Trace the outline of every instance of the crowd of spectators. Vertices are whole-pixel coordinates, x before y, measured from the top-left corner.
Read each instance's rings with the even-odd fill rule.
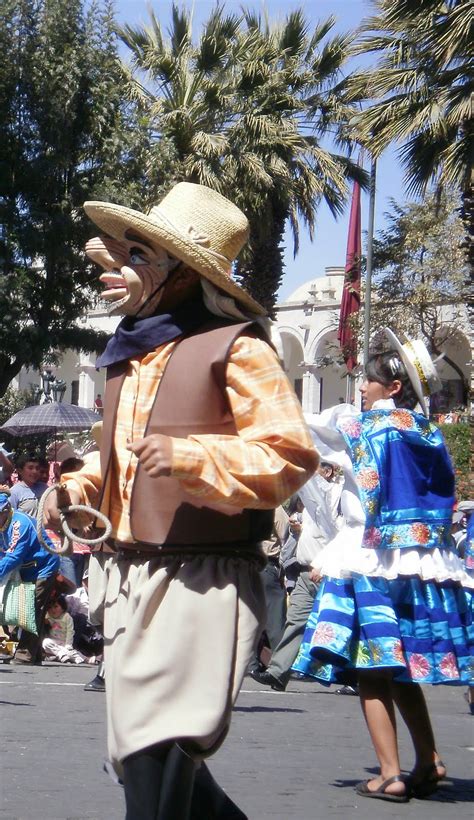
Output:
[[[39,502],[47,487],[58,481],[63,473],[78,470],[84,463],[66,441],[53,446],[47,453],[53,457],[48,459],[31,452],[16,457],[0,444],[0,482],[6,500],[4,517],[14,521],[29,540],[27,562],[16,567],[24,581],[27,566],[35,565],[32,577],[38,587],[41,580],[46,588],[38,608],[38,593],[36,597],[36,623],[38,636],[4,624],[0,629],[0,660],[39,665],[45,661],[78,664],[96,664],[102,661],[103,639],[99,630],[89,622],[88,577],[89,548],[74,541],[72,555],[54,556],[42,546],[35,535],[36,519]],[[52,548],[58,548],[61,540],[57,534],[48,530],[45,535]],[[8,553],[9,544],[5,542],[0,561],[12,558]],[[44,564],[46,568],[41,579],[37,577],[36,569]],[[33,562],[29,553],[35,549]]]

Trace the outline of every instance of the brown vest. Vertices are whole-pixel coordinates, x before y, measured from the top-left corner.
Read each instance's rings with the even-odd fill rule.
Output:
[[[145,436],[158,433],[183,439],[191,435],[238,435],[225,392],[225,374],[227,361],[233,341],[241,334],[265,337],[260,327],[251,323],[224,325],[217,320],[208,324],[195,334],[184,338],[175,346],[159,383],[146,429]],[[273,511],[240,509],[233,506],[208,502],[205,498],[189,494],[183,490],[179,481],[172,477],[151,478],[138,463],[133,485],[130,510],[132,535],[135,541],[160,548],[206,545],[251,545],[269,537],[272,529]],[[106,510],[107,481],[113,449],[113,439],[118,403],[128,364],[124,362],[108,368],[104,405],[101,465],[103,480],[103,495],[101,502]]]

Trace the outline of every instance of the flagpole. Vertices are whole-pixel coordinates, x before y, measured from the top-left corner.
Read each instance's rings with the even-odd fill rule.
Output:
[[[369,353],[370,331],[371,307],[371,297],[373,258],[374,225],[375,213],[376,171],[376,159],[372,157],[371,164],[369,198],[368,231],[366,267],[366,280],[364,309],[364,350],[363,354],[364,368],[367,364]]]

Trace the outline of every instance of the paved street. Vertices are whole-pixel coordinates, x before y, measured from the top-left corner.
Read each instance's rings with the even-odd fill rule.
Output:
[[[251,820],[309,820],[327,818],[383,820],[389,818],[472,820],[474,813],[474,718],[470,717],[460,689],[443,687],[427,689],[440,751],[450,773],[448,784],[429,800],[400,805],[356,797],[352,785],[370,774],[375,761],[356,698],[335,696],[332,691],[308,682],[292,682],[285,694],[262,689],[247,677],[235,711],[230,735],[223,749],[211,760],[210,769]],[[104,695],[84,692],[82,686],[95,674],[94,668],[50,666],[29,669],[0,664],[0,704],[2,744],[0,820],[123,820],[122,792],[100,769],[105,752]],[[406,732],[400,730],[403,765],[408,769],[413,760]]]

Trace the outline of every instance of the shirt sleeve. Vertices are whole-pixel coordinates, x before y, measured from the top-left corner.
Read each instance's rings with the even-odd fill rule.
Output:
[[[227,503],[244,508],[274,509],[300,488],[316,470],[319,460],[304,419],[299,402],[281,367],[275,352],[265,341],[242,335],[233,343],[226,372],[227,384],[226,391],[238,434],[233,436],[197,435],[185,439],[173,438],[172,475],[178,478],[186,491],[215,502]]]
[[[9,535],[10,541],[8,549],[3,555],[0,560],[0,582],[4,580],[12,571],[21,567],[30,552],[30,543],[28,530],[22,527],[19,521],[14,521],[12,526],[9,529]]]

